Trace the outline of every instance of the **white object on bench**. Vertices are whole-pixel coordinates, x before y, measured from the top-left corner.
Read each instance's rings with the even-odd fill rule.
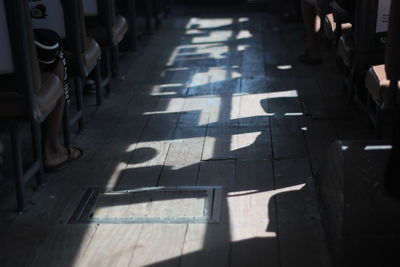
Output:
[[[31,13],[32,19],[32,24],[34,29],[42,28],[43,29],[49,29],[54,31],[58,33],[61,38],[66,38],[66,33],[64,19],[63,8],[60,0],[33,0],[35,1],[30,0]]]

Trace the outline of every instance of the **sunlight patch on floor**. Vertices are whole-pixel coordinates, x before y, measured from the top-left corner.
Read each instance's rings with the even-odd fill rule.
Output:
[[[192,78],[189,84],[189,87],[196,87],[206,85],[210,83],[211,82],[211,78],[209,74],[204,72],[197,72]]]
[[[284,116],[302,116],[305,114],[301,112],[288,112],[290,113],[285,113]]]
[[[194,17],[189,20],[189,21],[186,26],[186,29],[207,29],[218,28],[232,25],[234,21],[232,18],[198,18]]]
[[[292,69],[292,65],[279,65],[278,64],[277,69],[282,70],[288,70]]]
[[[250,47],[249,45],[238,45],[237,47],[237,51],[240,52],[244,51]]]
[[[187,30],[185,33],[185,34],[190,35],[204,34],[206,31],[201,30],[197,29],[190,29],[191,30]]]
[[[237,34],[236,39],[241,40],[239,39],[244,39],[251,38],[253,36],[250,32],[249,30],[239,30],[241,31]]]
[[[209,118],[210,108],[214,105],[218,105],[219,101],[221,100],[217,97],[203,96],[196,96],[192,97],[188,97],[186,101],[182,111],[187,113],[198,114],[196,122],[198,126],[206,126],[209,122]]]
[[[213,97],[213,101],[211,106],[210,104],[210,110],[209,108],[210,113],[209,124],[216,124],[221,123],[219,124],[229,123],[229,120],[234,117],[239,117],[239,116],[240,108],[239,110],[240,98],[238,97],[231,97],[227,100],[230,104],[229,109],[225,109],[221,111],[221,104],[218,104],[219,101],[221,103],[225,100],[221,97],[215,96],[217,97]],[[221,119],[222,116],[226,117],[226,121]]]
[[[153,92],[149,95],[154,96],[168,96],[177,95],[177,93],[175,92]]]
[[[208,33],[208,36],[195,37],[193,38],[191,43],[193,44],[212,43],[221,42],[225,42],[232,38],[233,32],[234,31],[228,30],[218,30],[216,31],[212,31]]]
[[[375,145],[369,145],[370,146],[366,146],[364,149],[365,151],[374,150],[391,150],[392,148],[392,146],[390,145],[377,146]]]
[[[260,131],[256,131],[258,132],[250,132],[232,135],[232,139],[235,140],[235,141],[231,143],[230,151],[234,151],[240,149],[242,149],[248,147],[252,145],[256,142],[257,138],[263,133]]]
[[[176,95],[179,93],[176,91],[183,91],[185,88],[185,84],[181,83],[173,83],[169,84],[166,84],[156,85],[152,87],[150,94],[152,96],[167,96]]]
[[[189,84],[189,87],[197,87],[202,86],[209,85],[211,88],[216,86],[217,84],[216,83],[223,85],[224,82],[227,82],[232,79],[236,79],[242,77],[241,73],[232,69],[231,69],[211,67],[206,70],[207,71],[198,72],[194,75]]]
[[[233,96],[234,100],[235,98],[239,99],[240,105],[240,112],[238,113],[231,113],[231,118],[229,119],[234,120],[241,119],[253,117],[270,116],[270,115],[264,108],[261,104],[261,100],[262,101],[268,97],[267,93],[263,94],[240,94]]]
[[[246,190],[244,191],[239,191],[228,193],[228,209],[230,220],[230,231],[231,241],[235,242],[255,238],[263,238],[268,237],[272,238],[276,237],[276,230],[270,230],[275,228],[275,220],[270,219],[275,216],[274,206],[270,201],[274,194],[273,191],[254,192],[254,190]]]
[[[185,245],[183,251],[183,255],[187,255],[187,254],[196,252],[200,251],[204,249],[204,244],[208,231],[208,225],[206,224],[198,224],[196,225],[189,225],[190,231],[191,234],[186,236]]]
[[[293,191],[298,191],[304,188],[307,185],[304,183],[300,184],[287,187],[276,189],[275,192],[276,194],[285,193]]]
[[[115,168],[113,172],[107,181],[106,187],[115,187],[117,184],[121,176],[121,173],[126,169],[127,163],[125,162],[119,162]],[[137,144],[133,144],[132,147],[135,147],[137,146]],[[135,148],[131,149],[133,150]]]
[[[204,60],[209,59],[221,59],[226,58],[226,56],[229,51],[229,47],[219,41],[216,41],[211,44],[201,44],[183,45],[175,47],[169,58],[166,65],[168,66],[172,66],[175,64],[179,64],[179,62],[183,62],[186,64],[192,61],[196,60],[196,57]],[[186,49],[194,51],[185,53],[179,52]],[[224,41],[226,37],[224,37],[222,41]]]
[[[293,98],[298,97],[298,91],[296,90],[287,90],[285,91],[281,91],[269,93],[265,93],[265,97],[266,99],[281,98]]]

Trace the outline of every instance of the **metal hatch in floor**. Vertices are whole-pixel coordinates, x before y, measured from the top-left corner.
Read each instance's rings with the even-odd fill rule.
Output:
[[[145,188],[130,190],[114,190],[107,188],[88,188],[69,222],[73,224],[80,223],[114,224],[155,223],[215,223],[219,222],[222,193],[222,187],[159,187]]]

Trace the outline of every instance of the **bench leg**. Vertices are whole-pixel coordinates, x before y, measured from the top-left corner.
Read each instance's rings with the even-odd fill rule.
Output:
[[[71,143],[71,131],[69,121],[70,121],[69,114],[69,105],[66,103],[64,107],[63,118],[63,128],[64,146],[66,147],[70,147]]]
[[[153,20],[152,11],[152,1],[150,0],[146,1],[145,2],[145,12],[146,28],[146,32],[149,34],[151,34],[153,29],[153,25],[152,20]]]
[[[119,77],[120,73],[119,72],[119,50],[118,45],[113,45],[111,48],[111,54],[112,76],[115,77]]]
[[[36,174],[37,184],[39,186],[43,185],[45,183],[44,179],[43,170],[42,149],[41,144],[41,132],[40,125],[37,123],[31,123],[32,139],[33,150],[34,150],[35,161],[39,162],[39,169],[38,169]]]
[[[76,76],[74,77],[74,81],[75,89],[77,110],[79,113],[79,111],[81,112],[81,116],[78,121],[79,130],[81,131],[84,129],[83,114],[83,108],[84,110],[83,103],[83,85],[82,80],[80,77]]]
[[[137,34],[136,15],[136,10],[135,1],[128,1],[128,7],[127,7],[129,14],[128,18],[129,22],[128,38],[129,40],[129,49],[132,51],[136,51],[137,47]]]
[[[101,75],[102,81],[102,85],[106,92],[107,96],[110,92],[111,88],[111,80],[112,76],[111,69],[111,64],[110,53],[111,47],[102,47],[102,56],[100,62]]]
[[[19,129],[19,125],[16,123],[12,123],[10,129],[12,148],[15,179],[15,185],[17,205],[17,211],[24,211],[26,207],[26,202],[23,187],[23,166],[22,157],[21,142],[21,138]]]
[[[97,64],[94,71],[96,87],[96,102],[97,106],[100,106],[102,103],[102,86],[101,69],[100,60],[98,60]]]

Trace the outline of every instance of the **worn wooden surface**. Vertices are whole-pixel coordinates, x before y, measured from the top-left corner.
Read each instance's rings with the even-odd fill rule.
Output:
[[[297,63],[296,59],[303,49],[302,29],[300,25],[283,23],[278,18],[261,12],[218,10],[214,13],[203,13],[199,10],[190,16],[191,11],[173,15],[164,22],[160,30],[140,40],[138,52],[121,56],[121,69],[126,79],[114,84],[113,89],[100,108],[92,108],[85,131],[75,138],[75,145],[84,149],[85,157],[63,172],[47,176],[50,183],[40,191],[29,193],[28,212],[11,215],[10,209],[15,203],[12,197],[1,198],[0,223],[0,266],[151,266],[155,267],[290,266],[331,266],[319,218],[312,176],[318,169],[322,156],[332,141],[338,138],[364,138],[370,134],[363,120],[354,121],[352,113],[343,105],[330,106],[325,109],[319,104],[334,96],[338,104],[342,100],[339,74],[328,52],[324,51],[324,64],[318,67],[308,67]],[[218,186],[224,187],[219,224],[142,224],[124,225],[114,224],[72,225],[67,223],[88,187],[109,187],[117,189],[131,189],[155,186]],[[134,207],[128,207],[125,200],[115,199],[106,205],[116,206],[95,212],[110,218],[123,211],[130,216],[148,211],[148,201],[137,196]],[[162,215],[166,207],[178,203],[186,208],[184,200],[172,195],[159,206],[154,206],[153,213]]]

